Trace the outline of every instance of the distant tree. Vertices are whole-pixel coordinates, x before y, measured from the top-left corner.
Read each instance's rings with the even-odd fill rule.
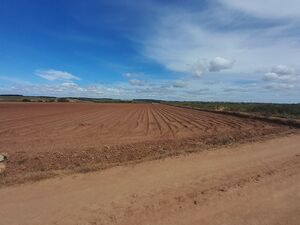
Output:
[[[66,98],[59,98],[58,97],[57,102],[68,102],[70,101]]]

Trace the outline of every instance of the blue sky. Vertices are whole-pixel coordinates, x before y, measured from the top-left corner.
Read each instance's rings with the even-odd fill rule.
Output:
[[[107,1],[101,0],[59,0],[55,1],[45,0],[0,0],[0,94],[48,95],[59,96],[105,97],[126,99],[139,98],[148,98],[176,100],[224,101],[285,102],[300,102],[300,4],[298,0],[265,0],[209,0],[166,1],[152,0],[128,1],[116,0]]]

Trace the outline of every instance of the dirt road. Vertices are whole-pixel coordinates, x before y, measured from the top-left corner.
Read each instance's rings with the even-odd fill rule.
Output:
[[[117,167],[103,171],[46,180],[36,183],[0,188],[0,225],[20,225],[61,224],[66,225],[124,224],[157,224],[166,225],[171,224],[244,225],[298,225],[300,220],[300,134],[257,143],[247,144],[186,155],[133,165]]]

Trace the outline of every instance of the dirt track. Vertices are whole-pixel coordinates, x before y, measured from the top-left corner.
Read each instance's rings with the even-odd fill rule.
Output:
[[[274,139],[259,143],[245,144],[231,148],[224,148],[154,161],[146,162],[133,166],[123,166],[88,174],[82,174],[42,181],[37,183],[5,188],[0,189],[0,225],[32,225],[47,224],[80,225],[119,224],[130,225],[139,224],[172,225],[176,224],[193,225],[203,224],[210,225],[298,225],[300,220],[300,134],[287,137]]]
[[[211,146],[233,143],[260,138],[267,135],[281,133],[290,129],[286,126],[250,119],[240,118],[233,116],[210,113],[158,104],[123,104],[35,103],[0,103],[0,153],[7,153],[9,157],[4,177],[0,180],[0,184],[19,182],[28,178],[32,180],[39,179],[45,176],[53,176],[47,171],[76,170],[88,171],[97,167],[103,168],[130,161],[138,161],[176,155],[182,152],[205,149]]]

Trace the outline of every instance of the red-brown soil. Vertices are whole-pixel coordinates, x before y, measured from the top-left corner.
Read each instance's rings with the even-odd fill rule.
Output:
[[[143,160],[149,158],[156,158],[176,154],[180,151],[186,151],[196,147],[198,150],[208,146],[249,140],[271,134],[276,134],[288,130],[288,127],[252,119],[239,118],[234,116],[217,114],[158,104],[112,104],[68,103],[0,103],[0,153],[7,153],[9,157],[4,175],[7,179],[14,176],[23,176],[28,173],[79,168],[88,167],[98,164],[102,167],[134,160]]]
[[[167,225],[300,225],[300,135],[292,135],[258,142],[218,148],[213,151],[205,151],[172,157],[165,159],[145,162],[135,165],[121,166],[94,173],[76,174],[10,187],[4,187],[0,189],[0,225]]]

